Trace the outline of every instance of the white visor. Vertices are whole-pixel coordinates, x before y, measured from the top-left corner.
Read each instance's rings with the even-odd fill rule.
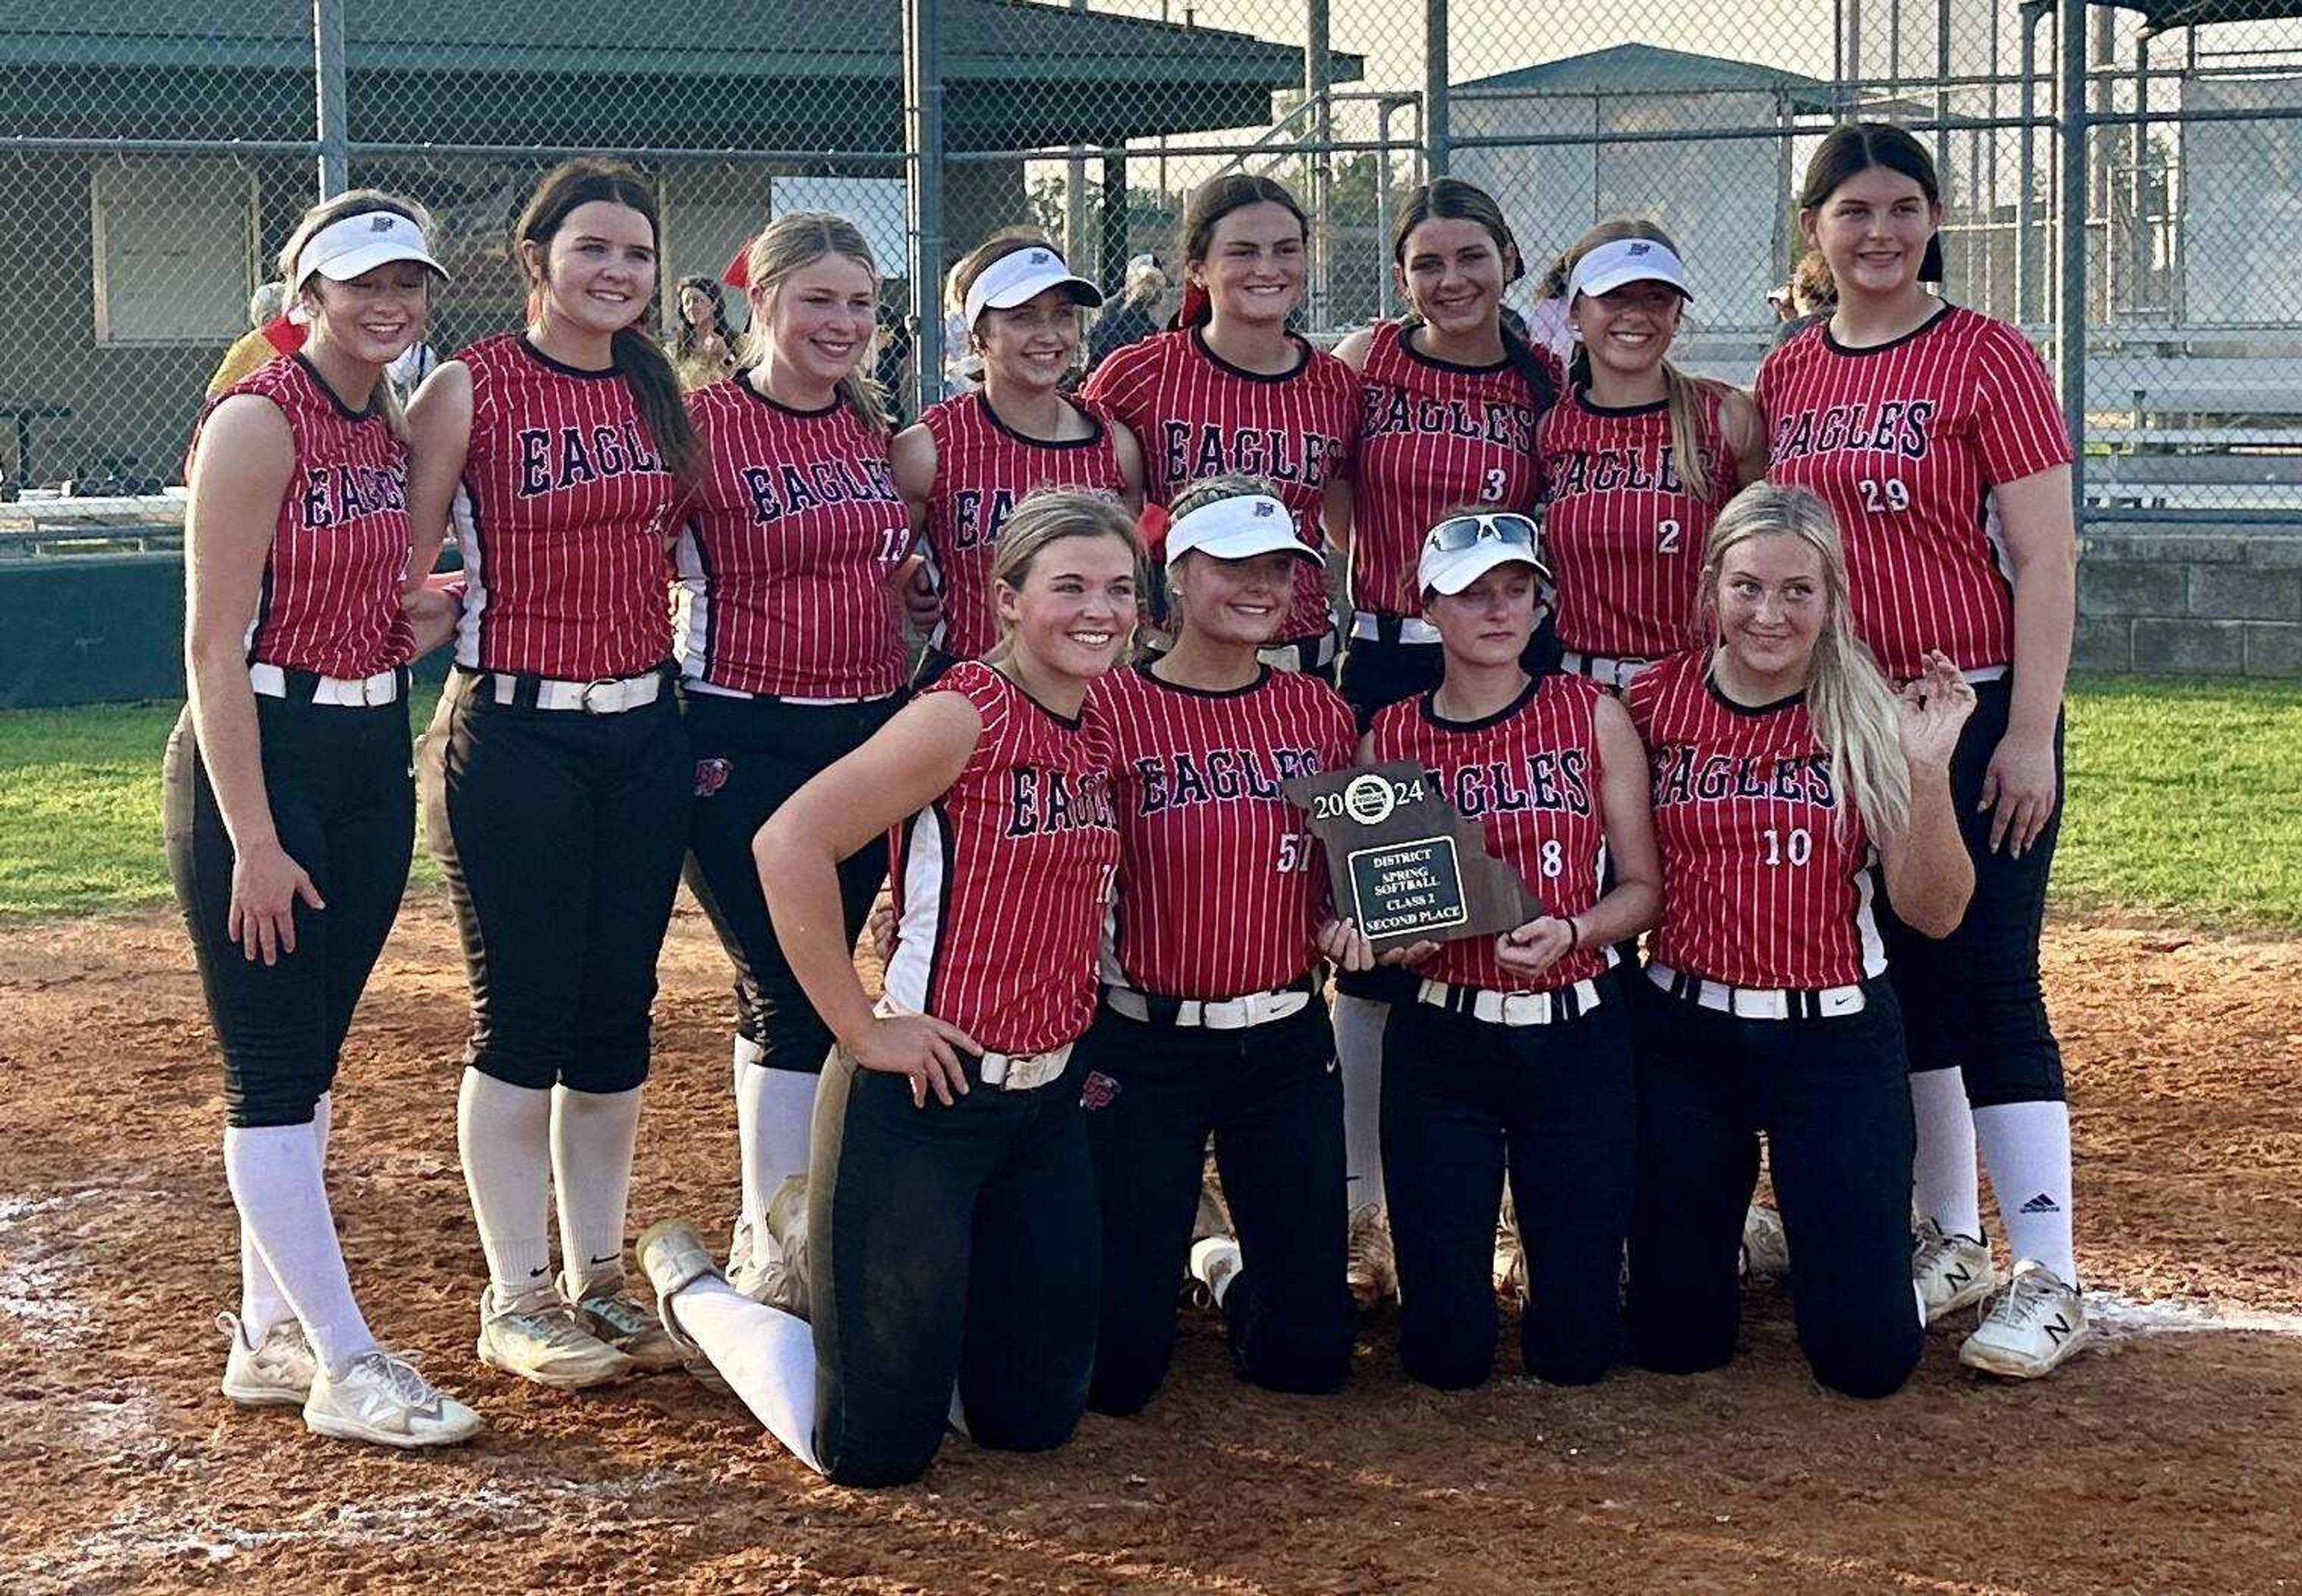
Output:
[[[1576,263],[1570,276],[1567,297],[1569,303],[1579,295],[1600,296],[1633,282],[1652,280],[1670,286],[1690,303],[1693,298],[1680,259],[1668,246],[1650,239],[1634,239],[1610,241],[1590,249]]]
[[[1299,540],[1294,517],[1282,502],[1268,495],[1256,494],[1222,500],[1192,510],[1171,522],[1164,541],[1164,563],[1172,567],[1186,553],[1197,551],[1222,559],[1241,559],[1280,550],[1301,556],[1324,566],[1323,555]]]
[[[962,313],[966,327],[973,328],[986,308],[1011,309],[1024,304],[1050,289],[1064,287],[1074,303],[1088,308],[1100,307],[1105,298],[1094,282],[1072,273],[1061,255],[1042,246],[1012,251],[991,264],[977,278],[967,294]]]
[[[401,261],[414,261],[436,273],[444,281],[449,275],[430,253],[422,231],[412,220],[394,213],[376,210],[344,217],[322,229],[307,241],[297,258],[294,286],[299,288],[315,271],[336,281],[348,281],[383,265]]]

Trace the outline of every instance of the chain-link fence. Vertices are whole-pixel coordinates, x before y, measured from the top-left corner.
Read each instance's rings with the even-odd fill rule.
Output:
[[[995,230],[1036,225],[1115,293],[1139,256],[1173,262],[1173,224],[1190,187],[1222,170],[1264,172],[1293,185],[1316,218],[1306,331],[1323,338],[1398,309],[1387,240],[1405,194],[1438,170],[1480,181],[1508,210],[1533,269],[1513,294],[1532,315],[1542,266],[1596,221],[1628,214],[1660,221],[1688,256],[1698,301],[1681,353],[1690,368],[1747,383],[1777,323],[1770,300],[1802,254],[1794,198],[1804,160],[1832,123],[1854,113],[1901,121],[1933,144],[1945,181],[1949,297],[2021,323],[2048,354],[2084,422],[2091,514],[2302,517],[2302,0],[2131,0],[2120,10],[2065,0],[1714,0],[1708,10],[1650,0],[1592,9],[1510,0],[872,0],[859,8],[786,0],[570,0],[543,10],[407,0],[119,0],[102,9],[0,0],[0,164],[13,271],[0,276],[0,485],[69,524],[71,505],[102,500],[161,520],[208,373],[248,324],[248,300],[294,219],[327,182],[377,183],[430,206],[455,281],[431,336],[440,351],[517,320],[520,297],[504,237],[536,171],[570,151],[626,155],[661,185],[666,332],[682,275],[717,276],[744,239],[779,210],[828,207],[854,216],[876,244],[906,379],[938,389],[945,269]],[[2082,216],[2082,261],[2062,237]]]

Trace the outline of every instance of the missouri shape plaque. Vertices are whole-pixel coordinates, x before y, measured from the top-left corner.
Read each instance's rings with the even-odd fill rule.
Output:
[[[1377,953],[1423,940],[1443,941],[1508,931],[1544,911],[1511,868],[1485,853],[1481,828],[1435,792],[1423,769],[1411,761],[1395,761],[1292,779],[1281,785],[1287,798],[1309,812],[1308,828],[1324,844],[1337,915],[1354,920]]]

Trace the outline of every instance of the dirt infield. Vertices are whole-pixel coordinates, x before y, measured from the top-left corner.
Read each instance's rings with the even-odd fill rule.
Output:
[[[463,985],[447,916],[429,900],[411,903],[361,1012],[339,1093],[332,1180],[355,1275],[373,1319],[490,1418],[482,1443],[449,1456],[394,1457],[308,1437],[291,1414],[238,1415],[214,1392],[223,1348],[209,1320],[234,1297],[232,1214],[221,1175],[219,1082],[180,929],[165,916],[38,927],[0,936],[0,1061],[9,1093],[0,1202],[0,1589],[523,1590],[1341,1592],[1661,1590],[2007,1592],[2302,1590],[2302,945],[2102,925],[2054,928],[2048,957],[2076,1098],[2082,1262],[2121,1333],[2046,1385],[2010,1388],[1969,1378],[1941,1333],[1906,1393],[1873,1406],[1824,1397],[1802,1372],[1780,1297],[1755,1293],[1743,1360],[1726,1374],[1684,1381],[1625,1373],[1590,1391],[1558,1392],[1508,1378],[1470,1396],[1437,1396],[1402,1382],[1389,1320],[1370,1323],[1349,1392],[1325,1401],[1271,1398],[1231,1381],[1214,1322],[1189,1315],[1174,1380],[1142,1420],[1090,1419],[1054,1457],[996,1457],[954,1441],[922,1487],[873,1494],[828,1487],[763,1440],[740,1407],[676,1375],[577,1399],[522,1389],[476,1366],[471,1340],[481,1265],[457,1167],[452,1113]],[[735,1197],[722,962],[699,916],[684,911],[674,931],[634,1205],[634,1228],[676,1210],[724,1230]]]

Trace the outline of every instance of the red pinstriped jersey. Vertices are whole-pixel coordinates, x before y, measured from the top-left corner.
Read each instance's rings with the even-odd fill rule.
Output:
[[[987,395],[979,391],[931,405],[920,417],[935,442],[937,465],[926,513],[925,535],[940,584],[944,619],[937,647],[953,659],[976,659],[997,640],[989,574],[1002,529],[1016,505],[1032,491],[1048,486],[1085,490],[1117,500],[1124,485],[1110,426],[1088,412],[1095,429],[1089,438],[1052,442],[1026,436],[1007,425],[994,411]]]
[[[1483,368],[1455,365],[1418,353],[1396,322],[1375,325],[1359,377],[1361,412],[1352,468],[1353,496],[1349,592],[1355,609],[1396,617],[1420,617],[1423,608],[1415,573],[1424,533],[1449,512],[1472,503],[1531,512],[1537,499],[1534,396],[1508,360]],[[1564,390],[1564,374],[1548,351],[1535,350],[1533,357],[1550,366],[1556,393]]]
[[[248,660],[347,678],[365,677],[409,660],[414,651],[412,628],[399,599],[411,541],[406,499],[407,448],[373,407],[358,414],[349,410],[300,355],[273,360],[217,397],[204,415],[231,395],[252,394],[273,403],[287,420],[295,462],[266,554],[258,603],[248,636]]]
[[[677,543],[677,651],[685,677],[746,693],[817,698],[885,696],[902,686],[907,663],[900,596],[887,583],[911,545],[908,515],[895,485],[886,429],[867,426],[840,400],[813,412],[796,410],[764,397],[741,372],[686,395],[689,414],[711,450],[709,473],[681,511],[684,523]]]
[[[1616,409],[1596,406],[1581,389],[1545,416],[1540,433],[1544,501],[1543,542],[1554,577],[1557,633],[1566,650],[1607,658],[1653,658],[1689,647],[1699,576],[1710,525],[1735,489],[1736,461],[1724,440],[1719,416],[1725,391],[1705,383],[1701,390],[1699,480],[1708,487],[1708,501],[1689,490],[1687,475],[1674,457],[1672,420],[1667,401]]]
[[[1109,749],[1113,808],[1121,842],[1117,892],[1104,945],[1104,979],[1137,989],[1180,998],[1220,999],[1284,987],[1302,977],[1317,960],[1315,939],[1328,906],[1327,879],[1305,829],[1305,813],[1282,795],[1281,782],[1350,765],[1357,738],[1352,714],[1339,694],[1314,676],[1268,669],[1248,689],[1212,693],[1166,684],[1140,668],[1117,670],[1097,681],[1087,701],[1086,722]]]
[[[1924,326],[1890,343],[1853,351],[1838,345],[1821,323],[1769,354],[1760,366],[1755,394],[1770,428],[1769,480],[1810,488],[1830,503],[1844,542],[1857,626],[1890,677],[1918,676],[1925,651],[1938,648],[1966,670],[2007,665],[2012,655],[2012,599],[1989,500],[1990,490],[2071,461],[2069,435],[2042,360],[2017,329],[1968,309],[1948,306]]]
[[[578,681],[634,675],[657,668],[666,659],[670,642],[666,535],[675,486],[628,386],[616,371],[587,372],[550,360],[517,332],[483,340],[455,356],[471,373],[473,414],[468,449],[454,513],[468,586],[456,646],[458,662],[467,668]]]
[[[1095,1006],[1097,945],[1117,854],[1104,752],[1097,737],[1041,707],[1011,679],[979,661],[954,666],[924,692],[960,693],[979,711],[984,730],[962,772],[942,795],[891,833],[891,870],[899,926],[884,988],[896,1004],[957,1024],[986,1049],[1004,1054],[1034,1054],[1069,1043],[1086,1029]]]
[[[1535,679],[1511,706],[1476,722],[1450,722],[1438,718],[1426,693],[1378,710],[1371,729],[1372,761],[1414,760],[1422,764],[1440,794],[1480,825],[1487,852],[1516,869],[1545,913],[1568,918],[1589,910],[1600,895],[1606,856],[1600,760],[1593,718],[1601,690],[1587,678],[1552,672]],[[1474,937],[1448,942],[1424,973],[1449,983],[1505,992],[1550,990],[1601,974],[1611,961],[1608,949],[1590,946],[1567,955],[1528,982],[1496,959],[1494,937]]]
[[[1359,418],[1358,378],[1346,365],[1298,338],[1306,359],[1294,372],[1280,376],[1261,376],[1224,363],[1207,348],[1198,329],[1160,333],[1115,351],[1096,369],[1082,391],[1087,401],[1133,430],[1144,450],[1147,500],[1164,507],[1191,481],[1234,472],[1268,478],[1297,520],[1298,536],[1312,548],[1323,546],[1323,500],[1326,482],[1346,474]],[[1292,608],[1277,642],[1298,642],[1328,633],[1333,623],[1323,571],[1310,562],[1299,562]]]
[[[1626,703],[1650,753],[1655,828],[1663,868],[1663,910],[1651,947],[1654,958],[1677,970],[1743,987],[1808,990],[1853,984],[1885,970],[1885,953],[1873,920],[1874,857],[1858,811],[1841,803],[1827,755],[1816,738],[1802,695],[1760,710],[1733,705],[1712,685],[1708,650],[1678,654],[1639,676],[1628,691]]]

